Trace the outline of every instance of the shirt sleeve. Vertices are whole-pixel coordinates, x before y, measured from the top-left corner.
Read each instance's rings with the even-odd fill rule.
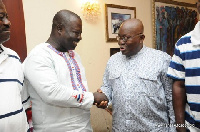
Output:
[[[103,77],[103,85],[101,87],[102,92],[106,95],[109,101],[109,104],[111,104],[112,100],[112,88],[110,84],[109,83],[109,65],[108,63]]]
[[[161,75],[161,81],[163,85],[164,91],[165,89],[165,94],[167,105],[168,114],[169,120],[169,124],[175,124],[175,117],[173,108],[172,97],[172,86],[173,80],[171,78],[167,77],[167,70],[169,65],[170,59],[168,61],[167,59],[163,65],[163,69],[164,68]],[[170,132],[176,132],[176,128],[174,127],[170,127]]]
[[[174,54],[171,61],[168,69],[167,76],[168,76],[173,79],[175,80],[179,80],[184,81],[185,79],[185,68],[183,64],[183,60],[184,58],[183,54],[180,53],[179,45],[178,47],[176,43],[175,47]]]
[[[83,109],[89,109],[93,106],[94,98],[93,93],[89,92],[84,92],[75,90],[74,91],[72,87],[68,87],[60,83],[55,70],[54,63],[50,56],[34,55],[35,56],[31,56],[25,61],[24,70],[26,79],[28,80],[35,91],[42,100],[47,103],[53,105],[63,107],[79,107]]]
[[[25,79],[24,81],[21,93],[22,102],[23,106],[25,109],[25,110],[29,108],[31,105],[30,98],[27,88],[27,82]]]

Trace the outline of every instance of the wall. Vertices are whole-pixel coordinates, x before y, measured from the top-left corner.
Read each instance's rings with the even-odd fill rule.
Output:
[[[27,50],[29,54],[30,50],[38,44],[47,40],[50,34],[51,26],[53,17],[56,12],[62,9],[67,9],[72,11],[82,17],[83,23],[83,28],[82,39],[75,50],[81,55],[83,65],[85,66],[88,83],[90,91],[95,91],[101,86],[102,82],[102,78],[105,68],[107,61],[109,58],[109,52],[110,48],[118,47],[117,43],[107,43],[105,36],[105,11],[104,4],[114,4],[126,6],[136,7],[136,17],[141,20],[142,20],[145,28],[144,34],[147,35],[144,42],[147,46],[152,47],[153,36],[152,31],[152,4],[151,0],[98,0],[100,4],[101,8],[101,15],[96,23],[89,22],[84,19],[81,10],[81,0],[23,0],[24,11],[25,17],[25,24],[27,44]],[[190,3],[195,3],[197,0],[177,0]]]

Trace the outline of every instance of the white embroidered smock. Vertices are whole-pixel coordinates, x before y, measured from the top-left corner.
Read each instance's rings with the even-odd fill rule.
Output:
[[[24,81],[28,82],[28,90],[32,103],[32,112],[33,124],[34,132],[91,132],[92,130],[90,122],[90,109],[93,104],[94,98],[92,93],[88,91],[87,80],[86,80],[84,67],[82,66],[80,58],[78,54],[74,52],[74,57],[75,61],[71,58],[67,52],[59,52],[57,51],[47,43],[42,43],[35,47],[30,53],[26,59],[24,63],[24,71],[26,80]],[[76,68],[77,64],[80,67],[79,72]]]

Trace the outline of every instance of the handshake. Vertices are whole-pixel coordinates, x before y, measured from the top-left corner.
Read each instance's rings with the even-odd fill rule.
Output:
[[[93,93],[94,97],[94,103],[92,103],[98,107],[99,108],[103,108],[104,110],[107,106],[109,101],[108,100],[107,96],[103,93],[102,92],[99,88],[97,91],[98,92]]]

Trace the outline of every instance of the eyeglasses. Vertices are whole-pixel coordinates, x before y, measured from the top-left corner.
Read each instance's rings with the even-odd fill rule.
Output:
[[[139,33],[139,34],[132,36],[122,36],[122,37],[120,36],[116,36],[117,41],[122,40],[125,42],[126,42],[131,38],[135,38],[135,37],[143,35],[143,33]]]

